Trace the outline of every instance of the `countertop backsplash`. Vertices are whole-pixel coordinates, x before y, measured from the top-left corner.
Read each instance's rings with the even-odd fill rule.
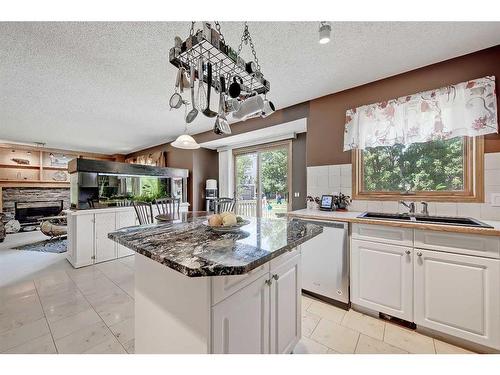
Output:
[[[500,193],[500,153],[487,153],[484,158],[485,194],[485,203],[429,202],[429,214],[433,215],[454,216],[462,216],[486,219],[487,220],[500,220],[500,206],[491,206],[491,194],[496,193]],[[342,193],[346,195],[352,196],[352,164],[339,164],[337,165],[331,165],[307,167],[307,195],[316,196],[320,196],[323,194]],[[396,212],[405,212],[408,210],[397,203],[399,201],[383,201],[353,200],[349,208],[351,211],[366,211],[385,212],[389,213]],[[416,201],[416,207],[418,213],[422,208],[420,202]]]

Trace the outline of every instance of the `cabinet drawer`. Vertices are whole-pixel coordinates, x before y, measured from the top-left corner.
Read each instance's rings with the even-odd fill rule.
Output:
[[[238,275],[214,277],[212,279],[212,306],[220,302],[251,283],[263,275],[269,272],[269,262],[254,269],[248,273],[243,275]]]
[[[352,224],[352,238],[376,242],[381,242],[389,244],[408,246],[413,246],[413,229],[369,224]]]
[[[415,230],[415,247],[461,254],[493,258],[500,258],[500,238],[493,236],[486,236],[473,234],[444,232],[420,230]]]

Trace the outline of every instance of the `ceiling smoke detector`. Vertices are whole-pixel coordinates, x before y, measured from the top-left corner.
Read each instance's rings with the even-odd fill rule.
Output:
[[[324,21],[322,21],[321,23],[320,21],[319,34],[319,43],[321,44],[325,44],[329,42],[330,40],[331,30],[331,26],[328,22]]]

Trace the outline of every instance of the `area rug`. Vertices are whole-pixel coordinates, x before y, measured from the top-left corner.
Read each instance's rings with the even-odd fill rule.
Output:
[[[67,251],[67,239],[65,238],[59,239],[45,240],[29,244],[16,247],[13,248],[19,250],[32,251],[44,252],[53,253],[62,253]]]

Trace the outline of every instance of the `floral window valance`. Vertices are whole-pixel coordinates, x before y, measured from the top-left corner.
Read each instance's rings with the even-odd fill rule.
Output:
[[[368,147],[389,146],[396,144],[408,144],[448,139],[460,136],[477,136],[492,133],[498,133],[498,124],[497,107],[494,76],[485,77],[403,97],[379,103],[367,105],[348,110],[346,114],[344,141],[344,151],[357,148],[364,149]]]

